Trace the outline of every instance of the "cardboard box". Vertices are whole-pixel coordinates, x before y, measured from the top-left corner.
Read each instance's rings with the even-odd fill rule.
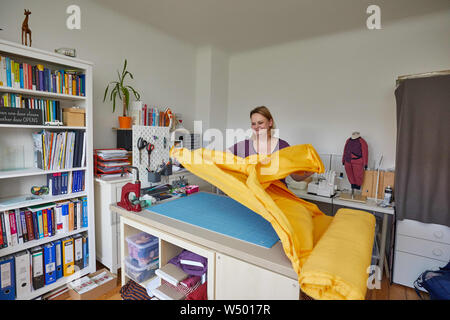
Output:
[[[84,127],[85,125],[85,109],[81,108],[63,108],[63,123],[65,126]]]
[[[74,281],[69,284],[69,294],[72,300],[94,300],[117,287],[117,276],[111,273],[105,268],[104,268],[93,273],[81,278]],[[74,289],[72,287],[78,286],[86,281],[91,280],[105,272],[111,279],[99,284],[89,290],[89,286],[86,286],[87,290],[86,288],[82,293],[78,292]]]

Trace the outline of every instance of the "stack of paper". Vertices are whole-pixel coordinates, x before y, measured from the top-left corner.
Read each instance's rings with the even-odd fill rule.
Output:
[[[85,276],[81,278],[76,280],[71,283],[68,285],[80,295],[98,286],[92,279],[87,276]]]
[[[187,278],[188,274],[173,264],[169,263],[167,264],[161,268],[156,270],[155,273],[157,275],[161,278],[174,285],[175,286],[179,284],[179,282]]]
[[[157,298],[161,300],[181,300],[185,299],[186,295],[181,292],[171,287],[165,283],[164,283],[157,288],[153,290],[152,291]]]
[[[101,150],[97,151],[97,155],[98,155],[105,160],[122,159],[127,159],[127,150],[113,149],[111,150]]]

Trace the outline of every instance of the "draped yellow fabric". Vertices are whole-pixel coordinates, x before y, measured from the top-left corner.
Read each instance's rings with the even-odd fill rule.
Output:
[[[252,155],[244,159],[227,152],[205,149],[189,150],[172,148],[171,156],[177,159],[186,169],[217,187],[232,198],[260,215],[270,222],[281,240],[285,254],[290,259],[293,268],[299,277],[300,288],[314,299],[365,299],[367,275],[366,270],[370,263],[374,235],[375,219],[371,214],[361,211],[342,209],[332,218],[322,213],[316,205],[299,198],[288,189],[280,180],[292,173],[302,171],[322,173],[324,169],[323,163],[314,148],[308,144],[287,147],[268,156]]]

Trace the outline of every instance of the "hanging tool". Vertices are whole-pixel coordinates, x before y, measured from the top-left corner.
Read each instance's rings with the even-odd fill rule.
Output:
[[[122,169],[122,176],[125,172],[126,167],[127,168],[136,170],[136,180],[132,182],[125,184],[122,188],[121,197],[121,201],[117,203],[117,205],[129,211],[140,212],[142,209],[141,205],[139,201],[141,190],[141,183],[139,179],[139,171],[137,167],[131,166],[124,166],[120,169]],[[131,193],[135,193],[134,194],[137,200],[132,203],[129,197]]]
[[[153,151],[155,146],[151,143],[148,143],[146,147],[146,150],[148,154],[148,165],[147,167],[148,171],[151,171],[150,161],[151,157],[150,158],[152,151]]]
[[[141,164],[141,153],[142,149],[146,148],[148,144],[148,142],[141,137],[140,137],[137,142],[137,147],[139,151],[139,164]]]

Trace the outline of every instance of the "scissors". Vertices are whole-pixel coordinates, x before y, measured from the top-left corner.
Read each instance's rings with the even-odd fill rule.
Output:
[[[148,142],[141,137],[140,137],[137,142],[137,147],[139,151],[139,164],[141,164],[141,150],[147,147],[148,146]]]
[[[151,143],[147,143],[146,147],[145,147],[147,151],[148,155],[148,168],[150,172],[150,156],[152,152],[153,151],[155,146]]]

